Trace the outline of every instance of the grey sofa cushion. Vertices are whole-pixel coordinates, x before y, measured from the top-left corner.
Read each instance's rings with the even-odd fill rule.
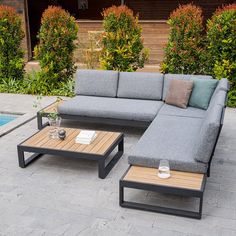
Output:
[[[205,173],[207,170],[207,164],[199,162],[194,159],[194,152],[196,140],[203,119],[181,117],[167,116],[161,116],[157,115],[157,116],[141,138],[136,145],[133,150],[131,154],[128,158],[129,164],[142,166],[153,167],[158,168],[160,159],[165,159],[169,160],[171,169],[190,172]]]
[[[189,102],[189,106],[202,109],[207,110],[208,107],[212,96],[219,81],[215,79],[202,79],[194,77],[192,77],[191,80],[193,80],[194,84],[193,90],[190,97]]]
[[[190,107],[186,107],[188,108],[184,109],[174,106],[166,104],[164,104],[158,113],[158,115],[178,116],[185,117],[200,118],[204,118],[205,114],[206,116],[206,111],[201,109]]]
[[[98,96],[109,97],[116,97],[117,92],[118,80],[118,73],[117,71],[95,70],[77,70],[76,75],[76,79],[75,94],[80,95]]]
[[[215,94],[216,93],[220,90],[224,90],[224,91],[228,92],[230,88],[230,85],[227,79],[228,78],[221,78],[223,79],[219,80],[219,82],[215,90]],[[214,97],[214,94],[213,95]]]
[[[160,101],[142,100],[132,99],[112,98],[104,97],[82,96],[77,96],[59,105],[58,110],[60,114],[77,115],[77,116],[94,117],[107,118],[120,119],[151,122],[155,117],[159,110],[164,103]]]
[[[136,72],[120,72],[119,76],[119,80],[117,97],[128,98],[144,99],[153,100],[161,100],[162,96],[163,82],[163,74],[158,73]]]
[[[207,111],[209,111],[213,108],[212,107],[218,104],[219,105],[224,106],[226,105],[226,101],[227,93],[225,90],[218,90],[212,97]]]
[[[169,84],[170,80],[175,79],[183,79],[187,80],[192,78],[193,77],[203,79],[213,79],[212,76],[202,75],[191,75],[175,74],[165,74],[164,76],[164,80],[163,95],[162,99],[165,100],[169,86]]]
[[[208,163],[217,138],[217,136],[219,131],[222,112],[223,107],[220,105],[215,105],[207,114],[207,115],[204,120],[201,127],[196,144],[196,147],[195,160],[200,162],[207,163]]]

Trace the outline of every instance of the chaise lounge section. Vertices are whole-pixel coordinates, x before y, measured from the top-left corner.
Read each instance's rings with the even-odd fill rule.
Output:
[[[219,83],[217,87],[207,110],[205,110],[189,107],[187,109],[183,109],[165,104],[163,105],[155,119],[138,142],[133,151],[129,157],[129,164],[150,167],[154,167],[158,168],[160,159],[168,159],[170,163],[170,168],[175,170],[200,173],[204,173],[208,172],[208,177],[210,174],[210,168],[211,160],[214,154],[214,150],[223,124],[224,112],[227,97],[228,85],[227,80],[223,79]],[[213,78],[205,78],[209,80]]]

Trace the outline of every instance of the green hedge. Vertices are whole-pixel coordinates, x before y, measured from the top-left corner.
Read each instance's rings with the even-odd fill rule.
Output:
[[[227,78],[230,82],[231,88],[228,97],[228,106],[236,107],[236,4],[233,4],[219,8],[207,22],[206,28],[205,32],[203,29],[202,12],[201,8],[192,4],[185,5],[180,5],[176,10],[171,13],[168,23],[170,26],[170,34],[167,46],[166,45],[164,60],[161,66],[162,72],[167,73],[203,74],[212,75],[215,79]]]
[[[22,22],[20,16],[16,12],[14,8],[2,5],[0,5],[0,83],[7,80],[14,79],[22,79],[24,72],[24,55],[23,51],[21,47],[21,43],[24,35],[22,28]]]
[[[236,108],[236,4],[232,4],[218,9],[207,23],[207,44],[209,56],[208,63],[209,73],[218,79],[224,78],[228,78],[230,82],[231,86],[231,90],[228,97],[229,97],[228,105]]]
[[[104,33],[102,43],[103,48],[100,60],[101,66],[104,69],[110,70],[127,71],[135,71],[139,68],[143,67],[148,58],[148,50],[144,49],[142,37],[141,38],[142,29],[138,21],[138,16],[134,16],[133,11],[126,6],[113,6],[103,11],[103,18],[104,16],[103,24],[105,32]]]
[[[165,49],[165,54],[163,63],[161,65],[161,71],[165,73],[174,73],[197,74],[201,74],[205,73],[205,69],[204,65],[206,58],[204,51],[203,28],[203,19],[202,12],[201,8],[191,4],[186,5],[180,5],[176,10],[172,12],[169,19],[167,23],[170,27],[170,33],[168,43]]]
[[[35,59],[39,60],[41,68],[41,72],[39,74],[40,79],[37,87],[40,93],[45,95],[47,91],[49,92],[53,89],[60,89],[60,84],[66,82],[71,79],[76,68],[73,59],[73,53],[76,47],[74,42],[77,38],[78,27],[74,17],[70,16],[68,12],[62,9],[61,7],[49,6],[44,12],[42,17],[40,30],[38,36],[39,40],[39,44],[35,48]]]

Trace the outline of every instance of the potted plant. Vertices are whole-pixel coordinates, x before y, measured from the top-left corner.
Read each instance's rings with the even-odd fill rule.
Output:
[[[53,109],[53,110],[49,112],[45,112],[45,111],[42,107],[41,100],[42,102],[42,96],[40,95],[41,96],[37,96],[36,100],[33,105],[34,108],[38,109],[41,116],[43,117],[47,117],[48,121],[49,124],[51,128],[50,127],[49,133],[49,137],[53,139],[57,139],[58,137],[58,132],[61,122],[61,118],[58,113],[57,111],[57,107]],[[57,103],[62,100],[60,97],[57,97],[56,103]]]

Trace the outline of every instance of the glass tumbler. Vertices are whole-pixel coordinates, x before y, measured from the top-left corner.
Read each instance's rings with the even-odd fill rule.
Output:
[[[170,177],[170,170],[169,161],[167,160],[160,160],[158,172],[158,176],[161,178],[165,179]]]

